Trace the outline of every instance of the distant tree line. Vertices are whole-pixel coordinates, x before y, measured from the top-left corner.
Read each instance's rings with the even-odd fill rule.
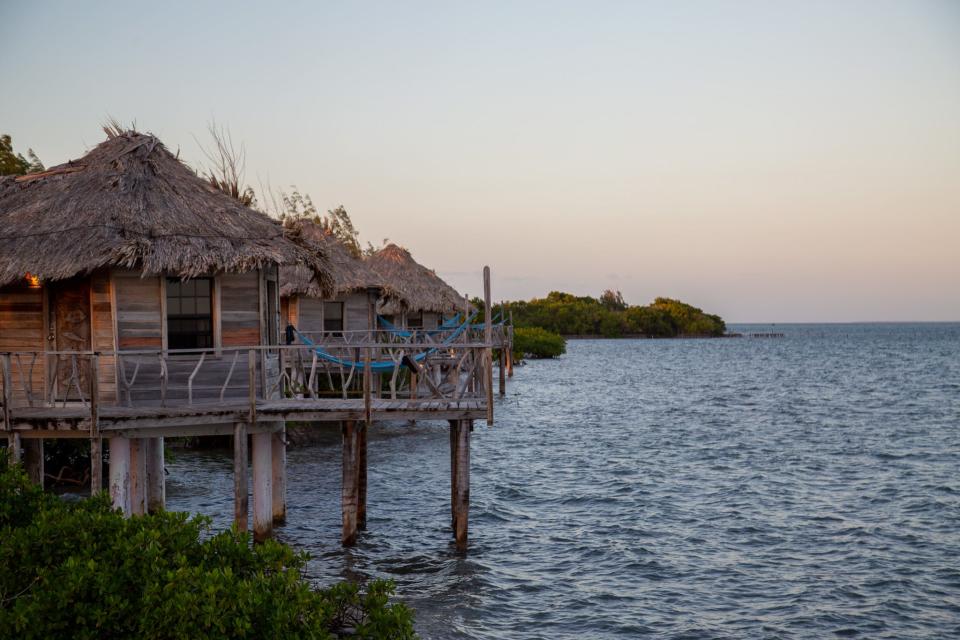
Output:
[[[553,291],[543,298],[508,303],[516,327],[536,327],[562,335],[597,335],[611,338],[629,336],[660,337],[707,337],[724,335],[726,328],[725,322],[719,316],[706,313],[701,309],[675,299],[658,297],[649,305],[633,306],[626,303],[619,291],[607,290],[598,298]]]

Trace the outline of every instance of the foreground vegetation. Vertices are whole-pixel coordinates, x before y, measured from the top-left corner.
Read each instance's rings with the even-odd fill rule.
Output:
[[[362,594],[356,585],[340,584],[328,589],[313,589],[301,575],[307,556],[275,541],[251,546],[249,536],[232,530],[209,536],[209,520],[175,512],[126,519],[112,509],[105,494],[77,502],[67,502],[32,485],[20,469],[0,462],[0,585],[0,638],[69,638],[135,637],[150,638],[336,638],[340,633],[362,638],[413,638],[412,613],[402,604],[389,604],[390,582],[373,581]]]
[[[546,298],[508,303],[516,327],[534,327],[562,335],[597,335],[611,338],[629,336],[658,337],[713,337],[723,335],[726,329],[724,321],[718,316],[705,313],[700,309],[677,300],[662,297],[645,306],[633,306],[626,304],[619,292],[606,291],[599,299],[587,296],[579,297],[568,293],[551,292]]]

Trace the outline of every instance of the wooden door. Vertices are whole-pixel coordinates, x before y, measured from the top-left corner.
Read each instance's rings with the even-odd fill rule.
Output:
[[[51,348],[57,351],[81,352],[91,350],[90,280],[86,278],[76,278],[50,284],[50,310]],[[89,397],[90,381],[90,355],[76,356],[64,354],[56,357],[55,397],[60,400],[77,400]]]

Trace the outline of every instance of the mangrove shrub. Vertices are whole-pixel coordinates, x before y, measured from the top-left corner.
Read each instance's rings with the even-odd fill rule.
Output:
[[[33,485],[19,468],[0,463],[0,601],[0,638],[166,638],[333,638],[345,630],[361,638],[413,638],[412,613],[402,604],[390,604],[391,583],[373,581],[363,594],[356,585],[340,584],[328,589],[313,589],[301,573],[308,557],[274,541],[251,546],[249,535],[232,530],[210,535],[208,519],[172,512],[126,518],[112,509],[106,494],[70,503]]]
[[[516,327],[514,333],[513,350],[516,358],[521,359],[526,357],[541,358],[555,358],[565,353],[566,347],[565,339],[558,334],[550,332],[538,327]]]

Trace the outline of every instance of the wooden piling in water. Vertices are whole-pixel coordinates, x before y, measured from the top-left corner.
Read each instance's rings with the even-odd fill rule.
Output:
[[[235,423],[234,428],[234,435],[233,439],[234,453],[234,522],[240,532],[248,531],[248,448],[246,423]]]
[[[341,497],[342,519],[342,545],[347,546],[352,546],[356,543],[357,531],[357,517],[359,480],[357,424],[353,421],[344,421],[341,426],[342,436],[342,488]]]
[[[159,513],[165,509],[165,462],[164,437],[153,437],[144,439],[146,446],[146,512],[151,513]]]
[[[282,524],[286,519],[286,440],[285,423],[280,430],[272,434],[272,519],[274,524]]]
[[[131,512],[130,485],[130,453],[130,440],[123,437],[110,437],[109,442],[110,461],[109,466],[109,488],[111,500],[114,508],[120,509],[125,516],[129,516]]]
[[[254,541],[260,542],[271,537],[273,529],[273,497],[272,480],[273,474],[272,457],[272,446],[273,434],[269,432],[261,432],[251,435],[252,449],[253,511],[253,525]]]
[[[450,494],[451,516],[451,531],[455,533],[456,527],[456,492],[457,438],[457,432],[458,420],[449,420],[449,432],[450,466]]]
[[[472,420],[456,420],[451,422],[452,429],[455,433],[454,437],[455,445],[454,455],[455,463],[452,475],[453,479],[453,506],[454,518],[453,527],[457,550],[466,551],[468,544],[469,489],[470,479],[470,437],[472,426]]]
[[[498,356],[498,364],[499,386],[499,395],[504,396],[506,392],[506,349],[500,348]]]
[[[359,530],[366,530],[366,524],[367,479],[367,456],[368,424],[359,425],[357,436],[358,446],[358,476],[357,499],[357,526]]]

